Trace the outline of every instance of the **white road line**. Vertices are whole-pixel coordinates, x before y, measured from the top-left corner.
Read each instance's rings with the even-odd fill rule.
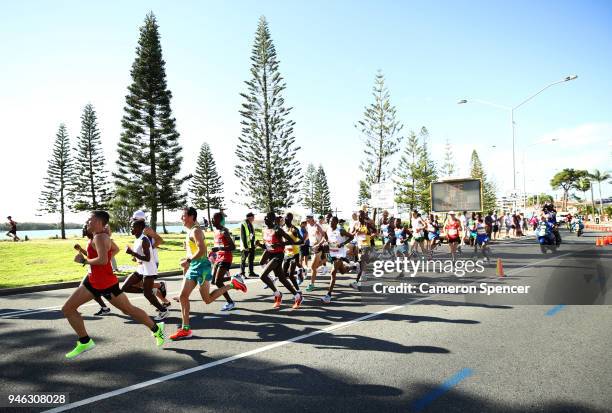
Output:
[[[207,363],[188,369],[179,371],[150,380],[125,387],[101,394],[45,411],[44,413],[52,413],[61,412],[93,403],[161,383],[180,377],[204,370],[264,352],[289,344],[299,342],[320,334],[329,333],[375,317],[379,315],[394,311],[422,301],[430,300],[431,298],[442,294],[438,294],[430,296],[423,297],[402,305],[392,306],[376,312],[364,315],[355,319],[337,324],[305,334],[283,341],[274,343],[245,352]],[[575,252],[573,251],[562,255],[552,256],[537,262],[520,267],[508,272],[514,274],[525,268],[548,260],[560,258]],[[473,284],[483,280],[479,279],[467,284]],[[498,278],[496,277],[485,277],[488,278]]]

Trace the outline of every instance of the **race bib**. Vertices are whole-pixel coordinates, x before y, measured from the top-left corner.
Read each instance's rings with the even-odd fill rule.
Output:
[[[448,229],[448,235],[451,237],[457,237],[458,235],[458,230],[455,228],[452,228]]]

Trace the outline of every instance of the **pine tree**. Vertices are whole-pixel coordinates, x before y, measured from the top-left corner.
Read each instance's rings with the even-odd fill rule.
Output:
[[[214,159],[208,143],[203,143],[197,160],[196,172],[191,181],[189,190],[192,195],[192,201],[194,206],[198,209],[207,210],[208,222],[212,223],[210,209],[217,209],[221,210],[223,207],[223,182],[216,169],[216,163]]]
[[[434,161],[430,158],[428,148],[429,134],[426,128],[423,126],[420,132],[421,142],[421,147],[418,161],[414,170],[413,177],[415,180],[415,191],[417,205],[425,212],[430,212],[431,206],[430,185],[437,180],[437,173]]]
[[[364,180],[360,180],[359,183],[359,189],[357,202],[359,207],[369,204],[369,202],[371,198],[371,192],[370,187],[366,181]]]
[[[74,177],[71,190],[75,201],[72,209],[79,211],[84,211],[102,209],[107,209],[111,196],[107,172],[105,168],[105,160],[101,144],[100,132],[97,123],[97,117],[93,105],[87,104],[84,108],[81,118],[81,132],[78,136],[75,148],[74,169]]]
[[[40,210],[49,213],[60,213],[60,226],[62,239],[65,239],[65,213],[73,201],[70,191],[70,186],[74,173],[74,167],[72,159],[70,157],[70,144],[68,134],[64,124],[60,124],[48,163],[47,175],[44,180],[44,185],[39,198]]]
[[[401,205],[406,207],[410,210],[417,208],[418,200],[415,173],[417,167],[417,163],[421,156],[422,148],[414,131],[410,131],[406,146],[400,159],[399,166],[397,170],[397,175],[398,179],[395,182],[397,191],[396,202]]]
[[[316,177],[314,188],[315,209],[315,213],[320,215],[324,215],[332,211],[331,205],[330,194],[329,188],[326,175],[324,170],[321,165],[317,168]]]
[[[494,210],[496,207],[497,202],[495,186],[487,180],[486,174],[483,167],[476,150],[473,150],[471,157],[471,171],[470,176],[475,179],[478,178],[482,180],[482,196],[483,202],[482,209],[485,213]]]
[[[444,162],[441,171],[442,175],[446,177],[450,177],[454,175],[455,171],[455,163],[451,145],[448,139],[446,141],[445,147]]]
[[[140,31],[140,37],[131,71],[132,83],[128,88],[122,123],[122,132],[118,146],[117,172],[113,174],[117,190],[121,190],[132,205],[144,205],[150,212],[152,228],[156,228],[159,207],[170,209],[174,208],[183,201],[185,195],[180,188],[188,177],[178,177],[182,161],[181,148],[178,142],[179,137],[170,107],[171,93],[168,89],[158,27],[155,16],[149,12]]]
[[[397,119],[396,108],[390,102],[390,94],[386,86],[383,74],[379,71],[376,76],[373,91],[374,102],[365,108],[363,118],[354,126],[360,131],[365,144],[364,152],[365,158],[359,167],[365,174],[365,181],[367,185],[384,182],[392,173],[390,158],[398,152],[402,138],[400,134],[403,126]],[[376,220],[376,209],[372,218]]]
[[[234,173],[240,180],[243,194],[247,198],[246,205],[260,210],[279,212],[299,201],[299,196],[293,189],[301,187],[301,169],[295,153],[301,148],[296,146],[293,134],[294,121],[288,119],[292,108],[286,106],[281,93],[287,88],[279,71],[279,63],[266,18],[262,16],[259,21],[252,50],[251,63],[251,79],[245,82],[248,91],[240,95],[245,99],[240,111],[242,131],[236,153],[239,161],[236,166]]]
[[[315,210],[315,194],[314,194],[317,177],[317,170],[313,164],[309,164],[304,175],[304,180],[302,186],[302,201],[303,205],[313,214]]]

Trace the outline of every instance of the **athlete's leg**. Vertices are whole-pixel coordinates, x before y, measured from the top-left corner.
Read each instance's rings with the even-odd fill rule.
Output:
[[[292,285],[287,276],[286,272],[282,269],[283,263],[279,260],[278,259],[278,264],[274,266],[273,270],[275,275],[283,285],[288,290],[293,294],[295,295],[297,293],[297,289]]]
[[[212,303],[212,302],[232,288],[232,285],[226,285],[211,292],[210,289],[210,281],[205,280],[203,284],[201,285],[199,290],[202,298],[205,303],[208,304]]]
[[[322,254],[320,251],[314,254],[311,266],[311,282],[310,280],[311,285],[314,285],[316,280],[317,272],[318,269],[321,265],[321,258]]]
[[[151,329],[155,326],[154,321],[148,316],[144,310],[131,304],[126,294],[120,294],[116,296],[111,294],[110,303],[124,313],[140,323]]]
[[[148,277],[144,277],[143,284],[144,295],[147,299],[157,310],[161,312],[165,310],[163,306],[162,306],[153,292],[154,277],[150,276]]]
[[[273,271],[273,268],[275,264],[276,259],[272,259],[267,262],[265,267],[261,275],[260,274],[260,278],[264,283],[264,284],[274,292],[278,291],[277,290],[274,284],[270,278],[269,273]]]
[[[122,291],[130,293],[143,293],[144,289],[139,285],[143,279],[142,275],[135,272],[125,280],[121,289]]]
[[[213,278],[215,285],[219,288],[224,288],[224,278],[225,274],[229,271],[221,264],[215,264],[213,272]],[[233,301],[228,293],[224,291],[223,295],[227,303],[233,303]]]
[[[88,335],[84,325],[83,319],[78,311],[79,307],[94,298],[93,294],[84,286],[80,285],[71,295],[62,307],[62,311],[64,315],[73,329],[77,334],[79,338],[85,337]]]
[[[182,320],[183,326],[189,326],[190,306],[189,296],[197,285],[196,281],[188,279],[184,279],[181,292],[179,298],[181,306],[181,310]]]

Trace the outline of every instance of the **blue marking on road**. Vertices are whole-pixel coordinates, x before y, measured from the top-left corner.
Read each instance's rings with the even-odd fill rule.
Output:
[[[414,402],[412,406],[412,411],[419,412],[432,402],[454,387],[463,380],[469,376],[473,375],[473,370],[469,368],[464,368],[458,372],[442,384],[430,392],[420,399]]]
[[[548,316],[553,316],[558,312],[566,306],[564,305],[556,305],[547,311],[545,315]]]

